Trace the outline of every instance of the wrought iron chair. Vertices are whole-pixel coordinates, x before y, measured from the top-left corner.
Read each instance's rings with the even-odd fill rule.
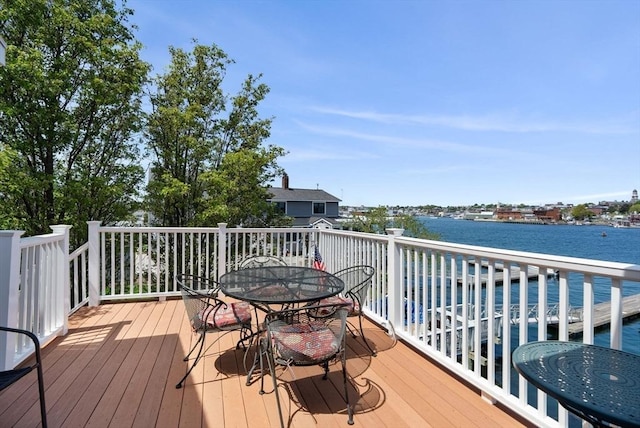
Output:
[[[42,428],[47,428],[47,419],[45,401],[44,383],[40,347],[39,341],[36,335],[29,331],[18,329],[0,326],[0,331],[25,335],[29,337],[34,344],[35,354],[35,363],[5,371],[0,371],[0,391],[8,387],[22,378],[35,369],[37,371],[41,417]]]
[[[358,317],[360,334],[366,347],[367,347],[373,356],[376,356],[376,352],[368,342],[365,336],[362,324],[362,304],[366,301],[369,290],[372,284],[372,278],[375,272],[373,267],[366,265],[357,265],[334,272],[334,275],[343,280],[345,285],[345,289],[341,295],[324,299],[319,303],[324,304],[336,304],[341,303],[346,304],[349,310],[348,317]],[[356,337],[354,330],[349,324],[348,326],[353,337]]]
[[[180,275],[176,278],[182,294],[182,298],[194,333],[199,333],[199,337],[183,361],[188,361],[194,350],[198,347],[198,354],[184,376],[176,385],[178,389],[182,387],[186,379],[201,358],[205,340],[206,333],[213,332],[223,332],[240,331],[240,339],[237,344],[236,348],[252,337],[251,323],[252,319],[250,303],[242,302],[227,303],[217,297],[219,289],[217,282],[201,277],[190,275]]]
[[[281,258],[276,256],[262,255],[264,256],[255,255],[257,256],[250,256],[242,260],[239,265],[239,269],[249,268],[269,266],[287,266],[286,262]]]
[[[329,371],[329,362],[335,359],[341,359],[345,399],[348,415],[348,424],[353,425],[353,411],[350,404],[347,383],[346,360],[346,343],[345,336],[348,308],[341,304],[307,306],[268,313],[265,318],[267,336],[261,340],[261,346],[267,358],[269,368],[272,378],[279,413],[281,428],[285,427],[278,391],[278,384],[276,374],[276,364],[284,367],[321,365],[324,369],[323,379],[327,379],[327,375]]]

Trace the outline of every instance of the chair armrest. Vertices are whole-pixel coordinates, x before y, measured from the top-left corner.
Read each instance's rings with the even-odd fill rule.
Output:
[[[5,331],[20,334],[27,335],[33,342],[37,349],[38,348],[40,347],[40,343],[38,338],[35,334],[30,331],[26,330],[7,327],[0,326],[0,331]]]
[[[42,366],[41,362],[40,343],[38,338],[35,334],[30,331],[21,329],[0,326],[0,331],[4,331],[12,333],[20,334],[28,336],[34,344],[35,355],[36,359],[36,366],[38,366],[40,371]]]
[[[196,275],[186,274],[181,274],[176,276],[177,281],[179,285],[184,285],[191,289],[197,291],[201,294],[205,294],[211,296],[217,297],[219,292],[220,287],[218,282],[210,278]],[[195,287],[193,286],[196,282],[204,286]]]

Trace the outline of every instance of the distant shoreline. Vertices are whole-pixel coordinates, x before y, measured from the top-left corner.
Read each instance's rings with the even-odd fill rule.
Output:
[[[418,216],[431,219],[446,219],[460,221],[467,221],[491,223],[521,224],[530,225],[540,225],[563,226],[584,226],[591,227],[595,226],[620,228],[627,229],[639,229],[640,225],[631,224],[630,226],[622,226],[615,223],[600,221],[592,222],[568,222],[564,221],[558,222],[552,222],[540,220],[507,220],[501,219],[479,218],[458,219],[451,217],[420,216]]]

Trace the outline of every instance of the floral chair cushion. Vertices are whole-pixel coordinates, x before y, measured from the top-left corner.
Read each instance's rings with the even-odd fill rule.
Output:
[[[278,352],[282,359],[305,364],[324,361],[331,358],[336,355],[340,348],[340,344],[334,332],[321,322],[315,322],[296,324],[287,324],[282,321],[273,321],[269,327],[274,346]]]
[[[248,296],[255,299],[266,298],[273,298],[279,296],[286,297],[290,297],[291,293],[286,289],[288,288],[278,285],[268,285],[251,291],[247,293],[247,297]]]
[[[350,297],[333,296],[321,300],[318,304],[319,306],[330,305],[346,305],[348,312],[349,316],[354,315],[359,313],[360,309],[359,304],[357,300]],[[330,307],[319,309],[319,315],[329,315],[328,311],[334,309]]]
[[[197,315],[196,319],[192,326],[195,329],[202,327],[205,322],[208,329],[217,328],[224,329],[250,323],[252,317],[250,304],[246,302],[235,302],[217,306],[208,306],[200,311]]]

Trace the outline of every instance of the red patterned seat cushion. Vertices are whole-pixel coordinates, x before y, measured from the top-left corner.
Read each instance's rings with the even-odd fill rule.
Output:
[[[360,309],[358,302],[354,299],[349,297],[336,296],[332,296],[321,300],[318,304],[319,306],[328,305],[346,305],[347,310],[349,315],[353,315],[359,313]],[[330,307],[319,309],[320,315],[327,315],[329,311],[333,309]]]
[[[283,359],[301,363],[306,363],[321,362],[332,357],[338,352],[340,345],[336,336],[327,326],[320,322],[313,322],[301,324],[287,324],[281,321],[274,321],[269,327],[274,344],[280,355]]]
[[[251,291],[246,294],[252,298],[271,298],[279,296],[285,297],[291,295],[287,288],[280,285],[269,285]]]
[[[209,306],[205,308],[197,315],[198,321],[206,323],[208,328],[228,328],[245,324],[249,324],[251,321],[251,307],[249,303],[245,302],[236,302],[218,306]]]

